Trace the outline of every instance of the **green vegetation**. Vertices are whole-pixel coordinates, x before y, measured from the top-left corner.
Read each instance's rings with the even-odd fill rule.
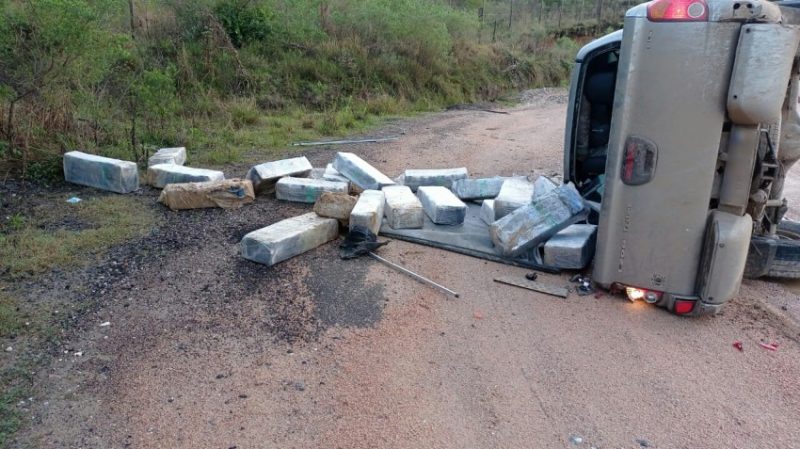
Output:
[[[148,233],[154,220],[153,212],[136,198],[113,195],[93,198],[74,205],[66,203],[63,199],[55,205],[34,209],[29,216],[21,219],[19,214],[12,216],[0,230],[0,271],[13,278],[39,274],[55,268],[70,268],[91,262],[107,248]],[[4,329],[3,318],[7,309],[0,304],[0,330]]]
[[[529,87],[563,84],[579,45],[565,33],[581,18],[595,24],[595,2],[526,0],[105,0],[7,0],[0,8],[0,166],[36,178],[59,173],[58,159],[65,150],[82,149],[142,162],[152,150],[164,145],[186,145],[196,163],[221,164],[238,160],[243,154],[268,151],[294,140],[356,132],[376,122],[376,118],[436,109],[452,104],[496,100],[507,92]]]

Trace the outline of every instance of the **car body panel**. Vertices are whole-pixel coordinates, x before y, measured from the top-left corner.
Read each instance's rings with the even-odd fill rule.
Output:
[[[628,16],[625,20],[608,150],[605,191],[600,214],[594,273],[594,280],[605,286],[617,283],[681,295],[696,295],[697,276],[723,125],[726,119],[726,96],[741,23],[653,23],[642,17]],[[641,185],[627,185],[620,180],[625,141],[631,136],[642,137],[654,142],[658,149],[658,164],[651,181]],[[693,48],[692,53],[677,52],[683,48]]]

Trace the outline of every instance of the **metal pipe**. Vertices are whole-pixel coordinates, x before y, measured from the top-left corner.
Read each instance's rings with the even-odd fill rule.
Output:
[[[460,297],[458,293],[422,276],[407,269],[388,260],[383,258],[372,252],[367,253],[373,258],[401,272],[402,272],[419,281],[426,284],[439,289],[457,298]]]

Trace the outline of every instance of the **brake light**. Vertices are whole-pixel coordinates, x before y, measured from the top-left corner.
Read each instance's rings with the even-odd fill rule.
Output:
[[[695,306],[696,302],[697,301],[691,300],[677,299],[674,301],[674,305],[673,309],[675,314],[681,315],[688,314],[692,312]]]
[[[625,149],[622,162],[622,166],[621,177],[623,182],[628,185],[641,185],[649,182],[653,177],[655,172],[657,161],[657,148],[654,142],[639,136],[629,136],[625,142]]]
[[[649,21],[660,22],[666,22],[670,21],[681,22],[699,22],[708,20],[708,7],[705,0],[654,0],[649,3],[647,7],[647,13]]]

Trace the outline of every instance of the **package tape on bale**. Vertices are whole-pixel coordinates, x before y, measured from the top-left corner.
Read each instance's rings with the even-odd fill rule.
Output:
[[[572,184],[566,184],[544,195],[528,205],[520,208],[492,224],[489,228],[493,243],[505,256],[515,256],[537,246],[574,222],[573,218],[585,210],[583,200]]]
[[[295,158],[274,161],[260,164],[253,167],[248,171],[246,178],[252,182],[257,193],[271,193],[274,189],[277,182],[280,178],[288,176],[301,177],[309,175],[313,168],[306,157],[297,157]]]
[[[153,187],[162,188],[168,184],[179,183],[200,182],[219,181],[224,180],[224,173],[220,171],[189,167],[173,164],[159,164],[148,167],[148,181]]]
[[[357,202],[351,213],[349,224],[350,230],[357,226],[362,226],[368,229],[374,234],[378,234],[383,220],[385,203],[385,195],[383,191],[375,190],[365,190],[360,194]]]
[[[418,188],[418,196],[426,213],[433,223],[440,224],[455,225],[463,223],[467,209],[466,205],[453,194],[449,189],[439,186],[424,186]]]
[[[139,189],[139,177],[137,163],[98,156],[77,151],[73,151],[65,154],[63,158],[63,165],[65,181],[71,183],[119,193],[128,193]]]
[[[410,169],[405,171],[403,175],[403,184],[415,191],[422,186],[441,186],[449,189],[455,181],[466,179],[469,176],[466,168],[462,167],[461,168],[445,169]]]
[[[359,157],[352,153],[341,152],[337,154],[332,167],[361,189],[366,190],[379,190],[385,186],[394,185],[393,181],[374,167]]]
[[[241,242],[242,255],[246,259],[266,265],[273,265],[306,252],[338,237],[339,222],[335,219],[319,217],[316,213],[312,212],[284,220],[245,235]]]
[[[285,177],[279,180],[276,185],[276,198],[281,200],[308,203],[315,203],[323,192],[333,192],[348,193],[348,183],[328,181],[321,179]]]
[[[385,195],[385,207],[384,212],[386,217],[386,221],[392,228],[396,229],[423,228],[424,220],[424,211],[422,205],[419,200],[409,187],[405,186],[388,186],[382,189]]]

